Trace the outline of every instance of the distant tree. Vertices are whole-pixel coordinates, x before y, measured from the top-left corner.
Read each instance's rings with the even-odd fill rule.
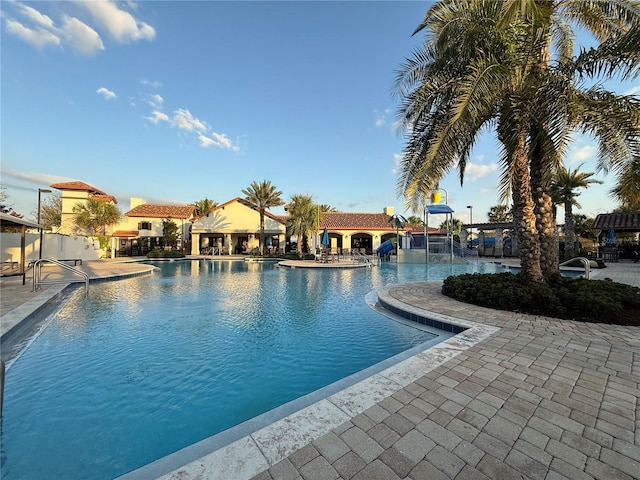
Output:
[[[513,213],[512,208],[504,204],[501,204],[490,207],[490,210],[487,214],[489,222],[494,223],[506,223],[513,222]]]
[[[565,240],[564,259],[572,259],[575,255],[575,232],[573,210],[573,205],[580,207],[575,198],[581,194],[575,191],[577,188],[588,188],[590,184],[603,183],[596,179],[590,178],[595,174],[592,172],[578,172],[582,164],[573,171],[562,165],[560,165],[551,185],[552,197],[561,198],[564,206],[565,220]]]
[[[13,210],[11,206],[8,202],[9,196],[6,191],[5,187],[0,185],[0,211],[3,213],[9,213]]]
[[[73,210],[75,214],[74,223],[77,227],[88,231],[92,235],[106,235],[106,230],[107,226],[111,226],[116,224],[120,221],[122,214],[118,208],[114,204],[100,200],[89,199],[85,202],[79,202],[74,205]]]
[[[574,228],[576,236],[579,237],[587,238],[593,242],[597,242],[600,231],[593,229],[593,225],[595,220],[593,217],[589,217],[583,214],[574,214]]]
[[[320,212],[324,213],[325,212],[337,212],[339,211],[335,208],[327,204],[321,204],[317,206],[319,207]]]
[[[441,223],[438,229],[450,231],[455,235],[459,235],[461,231],[463,222],[459,219],[454,219],[452,220],[447,220]]]
[[[610,195],[619,202],[624,207],[628,209],[627,211],[636,211],[640,210],[640,158],[635,158],[633,161],[629,162],[627,166],[623,168],[618,177],[618,183],[616,187],[610,191]]]
[[[314,204],[311,195],[303,194],[293,194],[287,206],[288,217],[287,222],[287,227],[290,236],[296,236],[298,239],[298,254],[301,255],[303,250],[308,250],[308,237],[314,231],[318,231],[320,227],[319,206]]]
[[[209,199],[205,197],[204,199],[193,202],[193,204],[196,208],[195,215],[198,216],[204,215],[208,212],[213,208],[219,204],[213,200]]]
[[[260,229],[259,246],[260,254],[263,255],[264,251],[264,219],[267,209],[285,204],[281,198],[282,192],[277,190],[275,186],[271,185],[270,181],[264,180],[260,182],[253,181],[248,188],[242,190],[246,200],[259,212],[260,218]]]
[[[163,219],[163,241],[165,246],[177,247],[177,242],[180,237],[179,226],[178,228],[177,224],[170,219]]]
[[[40,215],[40,223],[45,230],[51,230],[55,227],[61,227],[62,205],[62,197],[60,193],[48,196],[42,201]],[[36,211],[33,217],[37,219],[37,213]]]
[[[420,226],[424,225],[424,221],[420,218],[414,215],[411,216],[407,218],[407,220],[408,223],[413,226]]]

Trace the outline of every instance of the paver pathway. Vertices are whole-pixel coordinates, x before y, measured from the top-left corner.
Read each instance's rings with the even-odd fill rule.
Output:
[[[283,479],[425,480],[454,479],[636,479],[640,478],[640,328],[590,324],[503,312],[459,303],[440,294],[441,282],[395,286],[380,294],[382,299],[408,310],[418,309],[498,327],[498,332],[449,361],[258,475],[253,480]]]

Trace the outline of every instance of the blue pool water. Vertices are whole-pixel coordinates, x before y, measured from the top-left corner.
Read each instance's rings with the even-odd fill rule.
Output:
[[[467,266],[402,265],[384,264],[380,267],[356,269],[283,269],[263,263],[186,261],[160,263],[154,276],[91,285],[89,299],[75,293],[7,371],[2,432],[1,468],[3,480],[32,479],[109,479],[125,473],[429,340],[432,334],[392,321],[369,308],[363,299],[372,289],[390,283],[430,280],[493,266],[480,263]]]

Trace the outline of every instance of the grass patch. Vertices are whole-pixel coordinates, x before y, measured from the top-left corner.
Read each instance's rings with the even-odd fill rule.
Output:
[[[583,278],[569,278],[563,277],[546,284],[532,283],[523,281],[520,275],[511,273],[481,274],[476,273],[449,277],[444,280],[442,293],[459,301],[496,309],[587,322],[640,326],[640,288],[605,280],[587,280]]]

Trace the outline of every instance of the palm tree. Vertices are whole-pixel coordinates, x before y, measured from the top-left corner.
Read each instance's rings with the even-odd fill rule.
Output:
[[[526,46],[530,39],[524,24],[516,24],[510,29],[497,29],[501,12],[501,3],[463,0],[456,3],[440,2],[432,7],[417,30],[427,29],[429,35],[426,42],[402,68],[396,82],[398,92],[404,99],[400,109],[402,123],[408,133],[408,141],[403,153],[398,190],[412,206],[421,202],[451,168],[457,167],[461,183],[471,150],[477,137],[487,126],[494,125],[502,145],[500,160],[508,188],[502,194],[512,193],[523,278],[533,281],[543,281],[539,260],[539,247],[528,166],[528,137],[532,122],[531,114],[534,94],[537,84],[531,78]]]
[[[582,6],[591,2],[512,0],[502,3],[467,0],[456,2],[441,1],[430,9],[417,31],[427,29],[432,38],[403,67],[396,83],[405,100],[400,110],[403,124],[410,131],[397,190],[411,203],[431,189],[448,170],[457,165],[462,184],[467,159],[479,130],[494,125],[501,144],[501,195],[504,200],[512,194],[523,278],[539,281],[559,274],[556,235],[550,191],[550,175],[560,164],[569,133],[575,128],[598,135],[601,141],[601,160],[619,164],[638,144],[638,124],[632,101],[614,96],[597,88],[586,91],[576,88],[575,77],[601,61],[629,74],[638,45],[624,40],[618,44],[627,61],[614,60],[615,42],[581,62],[568,62],[573,52],[573,33],[564,19],[576,18],[600,39],[615,38],[637,23],[638,13],[630,0],[613,3],[603,1],[590,10]],[[555,56],[560,66],[552,68],[550,62],[552,41],[558,46]]]
[[[120,210],[112,203],[100,200],[89,199],[85,202],[78,202],[73,207],[73,212],[76,214],[74,218],[74,224],[82,229],[89,230],[91,235],[99,235],[101,228],[101,234],[106,236],[106,230],[107,226],[111,226],[117,224],[123,216]]]
[[[298,256],[302,254],[303,246],[308,243],[308,238],[311,233],[320,229],[320,216],[321,206],[313,204],[312,195],[300,194],[293,194],[287,206],[288,217],[287,226],[290,235],[298,238],[297,245]]]
[[[193,204],[196,208],[195,215],[198,216],[204,215],[219,204],[213,200],[209,199],[205,197],[206,198],[193,202]]]
[[[265,213],[269,208],[279,206],[285,204],[281,198],[282,192],[278,191],[275,186],[271,185],[270,181],[264,180],[260,182],[253,181],[247,189],[243,189],[242,192],[246,197],[246,201],[250,203],[259,213],[260,217],[260,227],[259,246],[260,254],[263,255],[264,247],[264,221]]]
[[[636,158],[622,169],[618,179],[618,184],[615,188],[611,190],[610,195],[614,198],[619,201],[622,206],[630,211],[636,211],[640,210],[640,158]]]
[[[499,204],[491,207],[487,215],[489,222],[496,223],[507,223],[513,221],[513,215],[512,208],[504,204]]]
[[[572,170],[561,166],[555,176],[552,186],[552,190],[558,198],[561,198],[564,207],[565,225],[565,259],[572,259],[575,255],[575,230],[574,217],[572,209],[574,205],[578,207],[580,206],[574,198],[581,194],[574,191],[579,188],[587,188],[592,184],[601,184],[602,182],[596,179],[590,178],[595,174],[592,172],[579,172],[582,164]]]

